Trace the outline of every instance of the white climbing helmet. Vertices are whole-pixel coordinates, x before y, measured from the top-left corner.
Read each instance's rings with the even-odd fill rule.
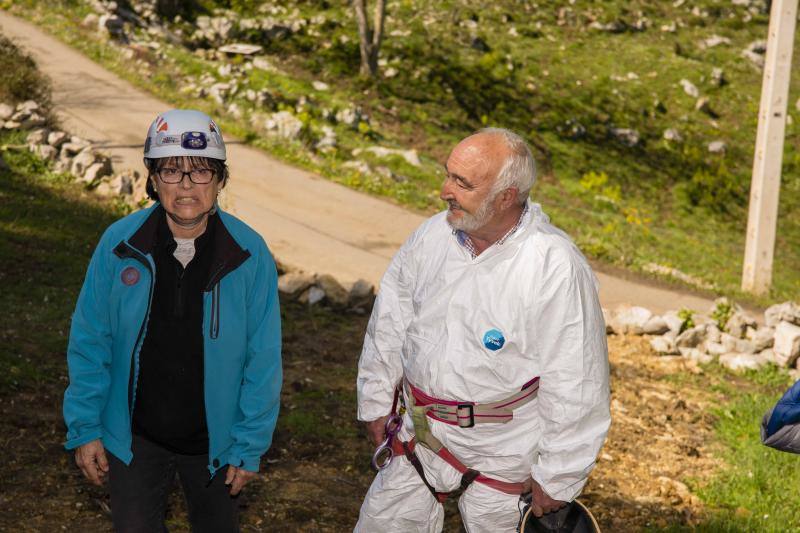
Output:
[[[226,161],[226,152],[220,129],[208,115],[199,111],[176,109],[160,114],[150,125],[144,147],[144,159],[151,159],[180,156],[199,156]]]

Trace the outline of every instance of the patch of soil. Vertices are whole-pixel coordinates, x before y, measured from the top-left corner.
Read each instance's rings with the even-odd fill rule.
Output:
[[[290,304],[283,307],[285,384],[282,394],[282,412],[272,448],[262,462],[262,473],[239,497],[243,531],[352,531],[364,495],[374,475],[368,464],[372,449],[360,424],[355,419],[355,373],[367,317]],[[588,505],[606,531],[636,531],[650,526],[693,525],[702,514],[702,505],[680,480],[704,480],[719,466],[708,450],[712,420],[708,408],[715,399],[709,389],[675,384],[667,375],[703,371],[682,358],[656,357],[643,338],[611,336],[609,340],[612,375],[612,428],[597,465],[581,498]],[[0,481],[0,531],[111,531],[109,501],[105,488],[91,486],[82,478],[69,453],[63,451],[64,426],[61,417],[61,397],[65,383],[63,364],[58,375],[38,388],[0,394],[0,442],[3,450]],[[170,500],[168,523],[171,530],[188,530],[184,501],[176,485]],[[462,531],[454,499],[446,504],[446,531]]]

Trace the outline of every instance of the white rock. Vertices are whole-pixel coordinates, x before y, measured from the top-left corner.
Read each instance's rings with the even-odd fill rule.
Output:
[[[682,356],[688,359],[704,364],[710,363],[714,360],[715,356],[697,348],[680,348],[680,352]]]
[[[335,116],[336,122],[343,123],[352,127],[356,127],[362,118],[362,113],[360,108],[356,107],[349,107],[336,112]]]
[[[305,298],[301,298],[301,302],[306,303],[309,305],[314,305],[320,302],[324,299],[326,295],[324,291],[320,288],[316,286],[311,286],[305,294],[304,292]]]
[[[757,352],[755,345],[752,341],[745,339],[737,339],[735,347],[736,352],[748,354],[752,354]]]
[[[663,134],[663,138],[668,141],[681,142],[683,141],[683,137],[677,129],[673,128],[668,128],[670,129],[665,130]]]
[[[620,142],[629,147],[633,147],[639,144],[640,139],[640,135],[637,130],[629,128],[611,128],[610,133]]]
[[[775,365],[780,366],[778,361],[772,349],[768,348],[758,353],[764,360]]]
[[[785,367],[792,367],[795,363],[800,355],[800,327],[788,322],[781,322],[776,326],[773,349],[779,365]]]
[[[662,315],[662,319],[664,319],[669,329],[677,334],[680,330],[683,324],[683,319],[679,317],[677,311],[669,311]]]
[[[765,318],[765,322],[767,326],[773,327],[777,326],[779,322],[788,322],[793,324],[800,325],[800,305],[790,301],[788,301],[783,303],[774,305],[767,308],[764,314]]]
[[[291,139],[296,139],[300,134],[303,127],[303,123],[289,111],[280,111],[270,115],[265,124],[266,129],[282,138]]]
[[[98,27],[99,19],[98,15],[93,13],[88,13],[81,23],[81,26],[85,28],[94,28]]]
[[[348,301],[348,291],[332,276],[328,274],[318,276],[316,283],[324,292],[328,302],[337,306],[342,307],[346,306]]]
[[[209,87],[208,91],[214,100],[221,105],[225,103],[228,97],[232,94],[233,84],[220,82],[216,83]]]
[[[61,145],[61,151],[62,155],[70,157],[75,156],[85,150],[87,146],[70,142],[67,142]]]
[[[662,317],[658,316],[653,316],[644,324],[642,329],[644,334],[653,335],[662,335],[670,330],[670,329],[666,321]]]
[[[82,176],[81,181],[91,185],[99,183],[102,178],[112,175],[112,167],[109,160],[105,158],[88,166]]]
[[[37,129],[32,131],[28,134],[26,138],[26,142],[30,145],[37,145],[46,143],[49,131],[45,129]]]
[[[233,117],[240,120],[243,116],[243,112],[239,106],[236,102],[232,102],[227,109],[227,113]]]
[[[315,147],[318,151],[325,152],[333,151],[337,145],[337,137],[334,129],[330,126],[324,125],[326,126],[322,126],[323,135],[321,139],[315,143]]]
[[[724,141],[720,140],[715,140],[708,144],[708,151],[711,153],[724,153],[727,149],[727,145]]]
[[[293,298],[299,295],[314,283],[314,275],[302,272],[289,272],[279,277],[278,282],[278,289],[280,294],[288,297]]]
[[[681,79],[679,82],[683,89],[686,94],[694,98],[699,97],[699,91],[697,87],[690,81],[686,79]]]
[[[359,279],[353,284],[348,293],[347,305],[351,307],[366,307],[372,304],[375,293],[374,286],[370,283],[362,279]]]
[[[717,356],[721,355],[730,351],[726,347],[721,344],[717,342],[708,342],[708,340],[705,344],[705,349],[709,354]]]
[[[39,110],[40,108],[39,104],[33,100],[28,100],[21,103],[16,106],[16,111],[30,114]]]
[[[398,75],[398,70],[395,68],[393,67],[389,67],[383,71],[383,77],[388,78],[392,78]]]
[[[376,157],[383,158],[389,156],[396,155],[400,156],[408,163],[413,166],[417,167],[421,167],[421,162],[415,149],[407,149],[409,150],[387,148],[387,147],[374,146],[363,149],[356,149],[352,152],[355,157],[364,151],[373,153]]]
[[[96,161],[95,153],[89,148],[85,148],[84,150],[77,154],[71,163],[69,171],[76,177],[81,178],[89,167]]]
[[[705,40],[701,41],[701,47],[706,48],[712,48],[721,44],[725,44],[727,45],[731,43],[731,41],[729,38],[720,36],[715,34]]]
[[[738,338],[727,333],[722,333],[719,342],[724,346],[726,351],[731,352],[736,350],[737,343],[739,339]]]
[[[657,336],[650,339],[650,344],[653,349],[657,354],[662,355],[677,355],[679,352],[675,345],[674,341],[666,337],[661,336]]]
[[[719,342],[721,338],[722,333],[718,327],[715,323],[711,323],[706,325],[706,337],[707,341],[714,342]]]
[[[765,62],[765,57],[767,45],[766,41],[762,40],[751,42],[750,44],[746,49],[742,51],[742,55],[751,61],[754,66],[759,69],[763,69]]]
[[[313,81],[312,82],[312,86],[315,90],[320,91],[328,91],[329,89],[329,85],[321,81],[315,80]]]
[[[706,334],[706,329],[704,325],[700,325],[686,330],[679,335],[676,340],[677,347],[694,348],[701,344],[705,340]]]
[[[34,152],[41,158],[47,161],[55,161],[58,156],[58,150],[55,148],[46,144],[42,144],[40,145],[35,145],[35,149]]]
[[[742,338],[744,337],[748,326],[752,327],[756,327],[757,325],[755,318],[741,310],[736,310],[731,316],[725,326],[726,331],[735,337]]]
[[[62,131],[53,131],[48,135],[47,139],[47,143],[55,148],[59,148],[66,143],[68,137],[66,133]]]
[[[753,334],[751,340],[753,343],[756,351],[759,352],[772,347],[774,343],[775,329],[768,327],[760,327]]]
[[[359,160],[349,161],[344,162],[341,166],[346,169],[351,169],[359,173],[366,175],[371,174],[372,171],[370,166],[366,162]]]
[[[757,370],[767,364],[769,362],[763,357],[756,354],[747,354],[734,352],[730,352],[719,356],[719,364],[735,372],[746,370]]]
[[[36,128],[42,126],[46,124],[46,119],[42,116],[34,112],[21,121],[20,127],[24,129]]]
[[[0,103],[0,121],[5,121],[11,118],[15,111],[13,107],[9,105],[4,103]]]
[[[620,306],[617,310],[612,319],[612,326],[615,332],[619,334],[628,334],[639,335],[643,334],[644,325],[652,318],[652,312],[646,308],[634,306]]]

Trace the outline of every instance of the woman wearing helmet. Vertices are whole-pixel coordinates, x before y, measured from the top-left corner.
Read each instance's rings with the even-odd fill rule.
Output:
[[[278,412],[281,381],[280,336],[276,265],[263,239],[243,222],[220,210],[215,199],[228,180],[225,147],[217,124],[202,112],[187,110],[173,110],[159,115],[149,128],[143,158],[148,171],[147,193],[156,203],[109,226],[94,251],[73,317],[67,354],[70,380],[64,399],[64,415],[67,427],[67,449],[75,449],[76,462],[88,479],[99,485],[108,477],[114,528],[119,531],[163,531],[168,491],[177,471],[186,497],[193,531],[238,531],[236,493],[258,473],[260,458],[270,446]]]

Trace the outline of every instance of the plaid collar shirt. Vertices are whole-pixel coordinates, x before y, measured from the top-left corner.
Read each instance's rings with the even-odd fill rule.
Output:
[[[475,259],[478,255],[475,247],[471,239],[467,233],[461,230],[454,229],[452,233],[456,236],[457,240],[470,254],[472,259]],[[519,229],[522,224],[523,220],[529,209],[527,203],[526,204],[516,224],[505,233],[501,238],[496,241],[493,245],[501,245],[512,235]]]

